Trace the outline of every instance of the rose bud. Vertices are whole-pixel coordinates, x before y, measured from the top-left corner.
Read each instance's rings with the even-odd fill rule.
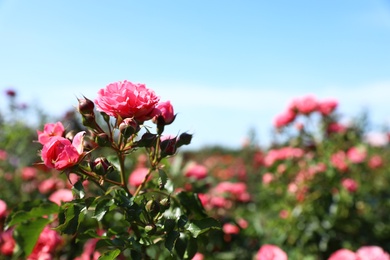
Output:
[[[105,133],[101,133],[97,134],[95,138],[95,142],[101,147],[106,147],[110,146],[110,140],[109,136]]]
[[[168,198],[165,198],[161,200],[160,200],[159,204],[160,202],[160,207],[162,211],[164,211],[168,209],[169,209],[170,205],[170,197],[166,197]]]
[[[192,135],[187,133],[182,133],[178,138],[176,147],[178,148],[179,147],[183,145],[186,145],[190,144],[190,143],[192,139]]]
[[[78,99],[79,104],[78,106],[78,110],[80,113],[80,114],[84,115],[88,114],[92,114],[94,110],[94,103],[90,100],[85,97],[82,99]]]
[[[153,117],[152,121],[157,124],[159,124],[161,120],[158,120],[158,117],[161,117],[164,124],[167,125],[171,124],[174,120],[176,116],[174,113],[174,111],[173,107],[170,102],[171,101],[165,101],[167,102],[163,102],[159,103],[156,105],[154,113],[157,114]]]
[[[168,138],[164,140],[162,140],[160,145],[161,149],[161,154],[163,157],[175,154],[177,149],[176,148],[176,137],[172,138]]]
[[[145,207],[146,211],[154,217],[155,216],[160,212],[160,207],[159,203],[154,200],[150,200],[146,203]]]
[[[126,118],[120,123],[119,128],[119,129],[121,133],[126,139],[128,138],[139,131],[140,129],[139,124],[132,118]]]
[[[100,158],[96,158],[92,163],[91,161],[91,169],[97,174],[103,176],[113,171],[113,165],[104,157],[98,157]]]
[[[145,226],[145,230],[148,235],[152,235],[155,234],[156,230],[156,226],[153,224],[149,224]]]

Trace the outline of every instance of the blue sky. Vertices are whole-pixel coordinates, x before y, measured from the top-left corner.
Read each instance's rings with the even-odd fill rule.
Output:
[[[269,140],[272,121],[275,115],[283,111],[290,99],[307,94],[314,94],[320,99],[332,97],[339,100],[341,113],[351,116],[357,115],[363,107],[368,108],[374,122],[389,124],[390,74],[390,2],[383,0],[338,0],[318,1],[306,0],[254,1],[207,0],[187,1],[129,1],[68,0],[64,1],[40,0],[34,1],[0,0],[0,89],[15,88],[20,94],[19,99],[31,104],[36,104],[56,116],[77,105],[76,97],[84,95],[91,99],[95,99],[97,91],[112,82],[123,80],[144,83],[151,88],[164,100],[171,100],[178,114],[177,121],[165,131],[174,134],[188,130],[195,134],[192,148],[215,144],[238,147],[250,129],[255,129],[261,145]]]

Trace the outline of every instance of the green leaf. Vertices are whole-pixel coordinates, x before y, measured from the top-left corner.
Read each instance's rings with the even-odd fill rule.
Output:
[[[113,206],[114,201],[111,198],[107,197],[102,197],[98,202],[95,208],[95,211],[93,215],[93,218],[96,218],[100,222],[109,209],[112,204]]]
[[[29,256],[31,253],[41,233],[45,226],[49,224],[52,220],[45,218],[41,217],[43,218],[38,218],[31,221],[24,222],[16,227],[14,231],[15,239],[23,252],[24,256]]]
[[[121,252],[119,249],[114,249],[116,250],[108,251],[102,254],[99,258],[99,260],[115,260],[116,258]]]
[[[198,248],[197,241],[195,238],[191,237],[190,236],[187,246],[186,251],[184,255],[184,259],[192,259],[197,252]]]
[[[200,219],[207,217],[207,215],[196,193],[190,192],[183,192],[185,191],[178,193],[177,197],[179,200],[181,205],[186,209],[187,213],[193,213],[195,218]]]
[[[194,238],[198,237],[199,235],[204,233],[212,229],[216,229],[217,230],[221,229],[221,225],[216,219],[208,217],[200,220],[194,220],[188,225],[187,230],[192,234]]]
[[[59,215],[60,225],[55,229],[60,231],[65,234],[74,234],[77,232],[80,221],[79,216],[80,218],[80,214],[81,210],[85,207],[81,207],[80,205],[67,203],[68,204],[64,204],[62,210]]]
[[[167,234],[165,242],[165,247],[171,252],[175,245],[176,241],[180,236],[180,232],[176,231],[172,231]]]
[[[165,186],[167,182],[168,178],[168,177],[164,170],[160,169],[158,169],[159,177],[158,182],[159,188],[160,190],[164,189]]]
[[[37,205],[36,206],[35,202],[31,202],[31,204],[28,204],[28,202],[24,203],[21,210],[17,211],[15,211],[8,217],[7,222],[7,227],[13,226],[29,220],[53,214],[58,213],[59,209],[58,205],[52,202],[48,201],[42,201],[41,204]],[[30,206],[35,206],[31,208],[30,207]]]
[[[84,186],[83,188],[82,181],[81,180],[77,181],[74,185],[73,184],[72,191],[78,198],[83,199],[85,195]]]
[[[166,219],[164,223],[164,231],[168,232],[168,233],[172,231],[175,227],[176,225],[176,221],[173,219]]]

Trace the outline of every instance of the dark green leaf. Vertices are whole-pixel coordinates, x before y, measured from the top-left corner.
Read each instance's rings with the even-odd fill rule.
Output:
[[[55,229],[60,231],[65,234],[75,234],[77,231],[79,224],[79,219],[82,208],[80,205],[72,204],[63,204],[63,209],[60,214],[59,218],[60,222],[60,225]]]
[[[114,249],[116,250],[108,251],[102,254],[99,258],[99,260],[112,260],[116,259],[116,257],[122,252],[118,249]]]
[[[188,226],[187,230],[192,234],[194,238],[198,237],[199,235],[204,233],[210,230],[211,229],[221,229],[221,226],[219,222],[215,219],[209,217],[199,220],[195,220],[191,222]]]
[[[197,252],[198,248],[197,241],[195,238],[191,237],[190,237],[188,242],[187,245],[186,251],[184,255],[184,259],[188,260],[192,259]]]
[[[9,227],[23,222],[26,221],[40,217],[47,216],[56,213],[58,213],[59,209],[58,205],[52,202],[47,201],[43,201],[40,205],[35,205],[34,201],[32,203],[35,207],[28,209],[30,207],[24,207],[19,211],[14,211],[14,213],[9,216],[7,220],[7,226]]]
[[[172,231],[167,234],[165,242],[165,247],[171,252],[175,245],[177,239],[179,238],[180,234],[178,231]]]
[[[93,217],[97,219],[99,221],[103,220],[102,219],[109,209],[112,204],[113,206],[113,200],[109,197],[102,197],[98,202],[95,208],[95,213],[94,211]]]
[[[193,213],[195,218],[200,219],[207,217],[207,214],[206,214],[202,205],[196,193],[190,192],[183,192],[185,191],[178,193],[178,195],[177,196],[182,206],[186,209],[187,213]]]
[[[173,219],[166,219],[164,223],[164,231],[169,232],[170,232],[174,229],[176,225],[176,221]]]
[[[24,253],[25,257],[26,256],[30,255],[41,233],[45,226],[51,222],[51,220],[46,218],[38,218],[31,221],[23,222],[23,223],[17,226],[14,232],[17,243],[21,248],[21,249]]]
[[[84,188],[82,184],[82,181],[80,180],[78,181],[73,185],[72,190],[75,195],[79,198],[81,199],[84,198],[85,194]]]

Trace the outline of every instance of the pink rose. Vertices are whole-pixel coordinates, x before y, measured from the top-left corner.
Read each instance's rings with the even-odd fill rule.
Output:
[[[83,251],[83,252],[80,257],[77,257],[73,260],[98,260],[101,255],[101,253],[95,249],[96,245],[96,244],[99,240],[96,238],[92,238],[94,239],[90,239],[84,244]]]
[[[114,117],[128,118],[133,118],[138,121],[142,122],[150,119],[154,116],[152,112],[159,101],[159,97],[156,96],[153,90],[147,89],[144,84],[137,84],[127,81],[117,82],[109,84],[106,88],[98,90],[98,96],[95,100],[97,110],[104,112],[109,115]]]
[[[319,102],[318,107],[318,109],[321,114],[326,116],[331,114],[337,107],[338,105],[338,101],[336,100],[331,99],[327,100]]]
[[[293,102],[289,105],[291,111],[297,111],[302,114],[307,115],[317,110],[318,106],[318,103],[315,97],[311,95],[310,95],[297,99],[293,100]]]
[[[195,163],[193,164],[192,164],[186,169],[185,174],[186,177],[194,178],[198,180],[206,178],[207,176],[208,171],[206,167],[202,165]]]
[[[158,103],[153,113],[155,115],[153,118],[153,122],[156,123],[157,123],[157,119],[160,115],[164,120],[164,124],[167,125],[171,124],[174,121],[175,117],[173,106],[171,105],[170,101],[165,101],[167,102],[162,102]]]
[[[353,251],[346,249],[340,249],[331,254],[331,256],[327,259],[330,260],[359,260],[357,256]]]
[[[343,151],[338,151],[338,152],[332,155],[330,159],[331,164],[337,169],[342,172],[344,172],[348,170],[347,160],[347,156],[345,152]]]
[[[327,128],[327,133],[344,133],[347,129],[347,127],[341,124],[336,122],[333,122],[329,124]]]
[[[74,200],[73,199],[73,194],[71,190],[67,189],[59,189],[50,195],[49,200],[59,205],[61,205],[62,202],[66,202]]]
[[[193,260],[203,260],[204,258],[203,254],[199,253],[196,253],[192,259]]]
[[[54,253],[57,246],[62,242],[62,238],[61,237],[56,231],[51,229],[50,227],[46,226],[41,233],[36,244],[35,244],[34,248],[32,252],[27,259],[29,260],[38,259],[51,259],[53,258],[52,254]]]
[[[41,154],[43,160],[45,165],[49,168],[54,168],[58,170],[63,170],[77,164],[83,152],[83,138],[85,134],[85,130],[75,135],[72,143],[68,139],[61,137],[52,137],[50,141],[44,145]]]
[[[0,219],[5,217],[7,213],[7,205],[4,201],[0,199]]]
[[[293,122],[295,120],[296,116],[295,112],[291,111],[292,110],[288,110],[283,113],[276,116],[273,123],[274,127],[279,128],[285,127],[286,126]]]
[[[13,231],[12,229],[9,229],[4,232],[0,233],[0,255],[12,256],[14,248],[16,244],[16,243],[12,235]]]
[[[365,148],[363,147],[351,147],[347,152],[347,156],[349,160],[353,163],[360,163],[364,161],[367,153]]]
[[[56,136],[59,137],[63,136],[63,135],[65,131],[64,127],[61,122],[55,122],[57,123],[53,123],[45,124],[43,132],[42,132],[38,130],[37,132],[38,136],[38,141],[43,145],[44,145],[49,142],[51,138]]]
[[[256,260],[287,260],[288,258],[287,254],[281,249],[278,247],[274,245],[268,244],[264,244],[259,250],[257,253],[256,258]]]
[[[236,225],[229,223],[225,223],[222,228],[223,232],[226,234],[238,234],[240,232],[240,228]]]
[[[138,168],[137,168],[130,174],[129,179],[129,184],[132,186],[138,186],[142,184],[149,171],[149,169],[145,167],[140,167]],[[150,179],[151,178],[147,179],[150,180]]]
[[[33,167],[25,167],[23,168],[22,169],[22,179],[25,180],[30,180],[35,178],[37,174],[37,169]]]
[[[356,192],[358,188],[358,185],[356,181],[350,178],[347,178],[342,180],[342,186],[346,189],[351,193]]]
[[[265,173],[262,177],[262,181],[264,185],[267,185],[272,182],[274,178],[273,174],[268,172],[269,173]]]
[[[368,162],[368,166],[372,169],[376,169],[382,167],[383,165],[383,160],[381,156],[377,155],[373,155],[369,160]]]
[[[8,155],[6,151],[5,150],[1,150],[0,148],[0,160],[5,161],[7,159]]]
[[[390,260],[390,258],[389,254],[384,251],[381,247],[377,246],[363,246],[356,251],[356,255],[362,260]]]

